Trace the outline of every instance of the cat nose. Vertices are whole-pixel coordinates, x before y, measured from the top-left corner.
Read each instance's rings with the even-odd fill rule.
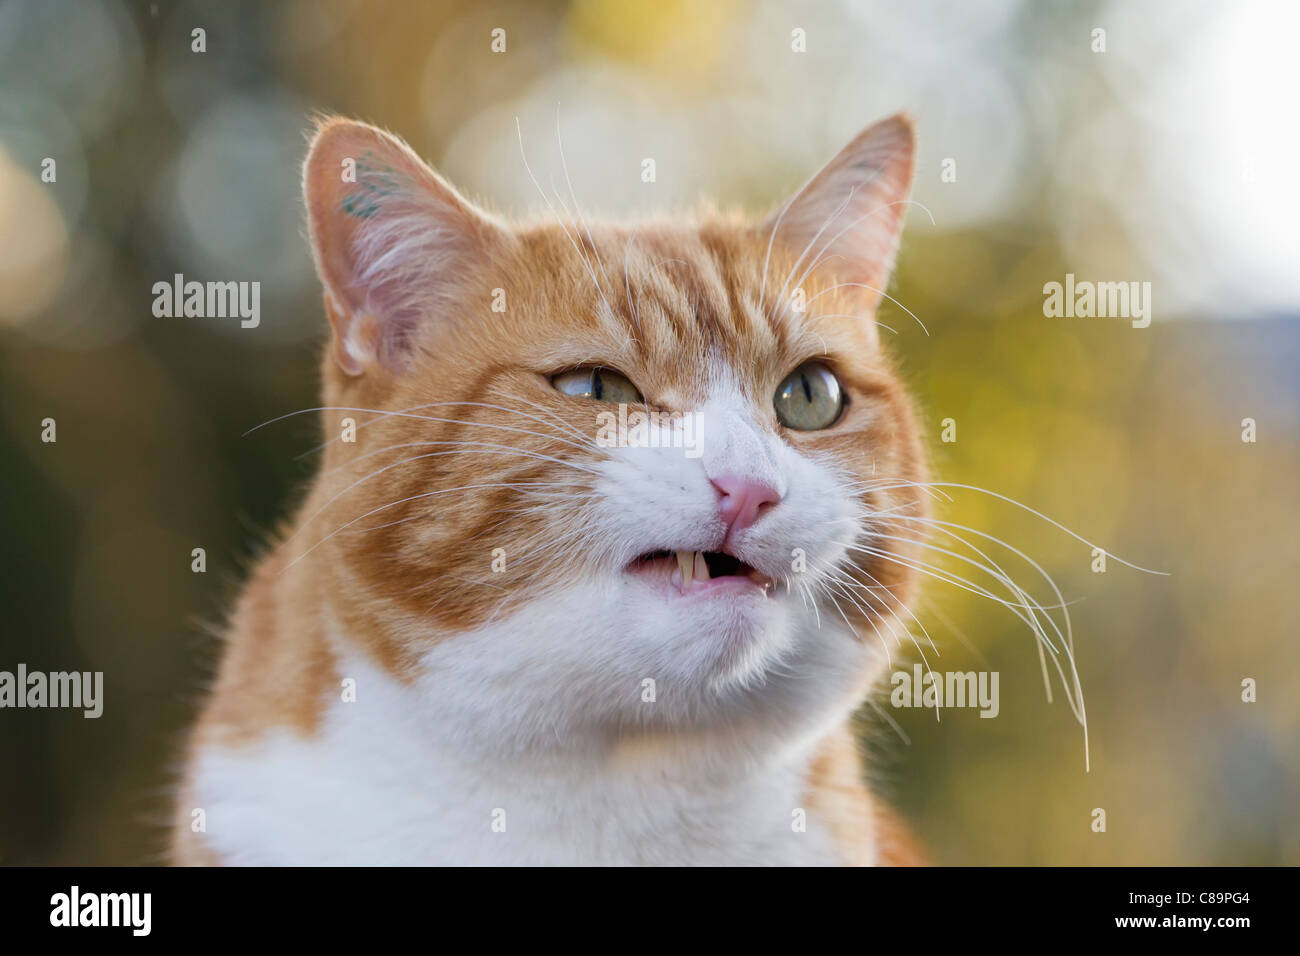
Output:
[[[764,508],[778,503],[782,497],[777,491],[765,483],[729,474],[725,474],[709,479],[722,496],[719,505],[722,516],[728,527],[728,537],[744,530],[755,522]]]

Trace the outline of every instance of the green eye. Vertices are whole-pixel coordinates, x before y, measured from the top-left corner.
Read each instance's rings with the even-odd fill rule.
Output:
[[[831,370],[820,362],[810,361],[796,368],[779,386],[774,397],[774,405],[779,421],[787,427],[798,430],[820,430],[829,427],[839,418],[844,402],[840,383]]]
[[[620,373],[609,368],[593,367],[567,372],[554,377],[551,382],[557,390],[567,395],[620,404],[639,404],[644,401],[640,393],[630,380]]]

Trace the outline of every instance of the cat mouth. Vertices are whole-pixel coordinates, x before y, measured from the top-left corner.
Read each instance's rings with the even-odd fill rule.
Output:
[[[738,589],[744,591],[756,591],[766,596],[774,586],[772,579],[733,555],[720,551],[694,551],[661,549],[642,554],[627,566],[627,571],[631,573],[664,578],[677,590],[684,594],[692,594],[710,591]]]

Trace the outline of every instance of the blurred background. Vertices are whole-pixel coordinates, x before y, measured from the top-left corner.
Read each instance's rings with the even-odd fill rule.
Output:
[[[258,422],[316,404],[316,364],[325,323],[304,237],[298,171],[314,111],[342,112],[395,130],[466,191],[509,214],[541,205],[523,167],[515,121],[538,179],[563,184],[557,130],[583,207],[617,217],[688,208],[707,196],[758,213],[782,200],[866,124],[903,108],[917,117],[921,152],[915,196],[934,216],[912,210],[893,292],[931,331],[887,303],[880,318],[925,417],[939,476],[1017,498],[1160,577],[1110,563],[1094,574],[1091,550],[1025,512],[989,496],[954,489],[938,516],[992,533],[1033,556],[1057,579],[1071,608],[1091,743],[1091,771],[1085,774],[1082,730],[1056,688],[1048,704],[1030,631],[1004,607],[934,581],[917,612],[941,653],[936,669],[999,671],[1002,712],[892,710],[885,692],[861,716],[875,782],[941,864],[1300,864],[1300,712],[1297,477],[1300,468],[1300,129],[1294,121],[1300,6],[1287,2],[1038,2],[788,3],[580,0],[569,2],[124,2],[120,0],[3,0],[0,4],[0,585],[0,670],[103,670],[106,708],[98,721],[69,710],[0,710],[0,863],[128,864],[158,860],[180,745],[219,650],[213,635],[258,546],[311,473],[317,425],[309,414],[240,437]],[[180,271],[187,279],[261,281],[261,323],[153,317],[151,285]],[[1044,283],[1085,280],[1151,282],[1153,322],[1043,316]],[[1003,551],[1004,566],[1028,585],[1033,573]],[[191,572],[192,548],[206,548],[207,573]],[[57,443],[40,441],[44,418],[57,420]],[[641,182],[642,158],[656,159],[656,182]],[[1107,810],[1107,833],[1090,829],[1095,807]],[[1241,701],[1246,677],[1258,681],[1258,702]],[[956,442],[939,441],[943,419],[956,420]],[[1242,442],[1242,419],[1257,422],[1257,441]]]

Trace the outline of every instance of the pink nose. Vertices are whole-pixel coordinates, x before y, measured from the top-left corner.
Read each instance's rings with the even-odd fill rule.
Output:
[[[756,521],[764,507],[780,502],[780,494],[768,485],[746,478],[726,474],[710,479],[722,496],[719,506],[723,518],[729,526],[729,535],[742,531]]]

